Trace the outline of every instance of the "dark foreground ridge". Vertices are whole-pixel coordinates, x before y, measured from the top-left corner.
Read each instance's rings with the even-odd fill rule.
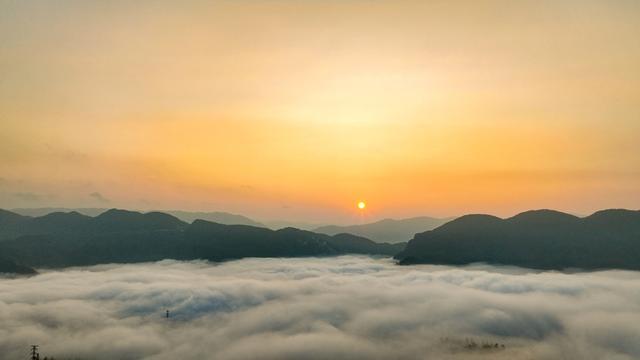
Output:
[[[10,263],[34,267],[59,267],[92,265],[104,263],[133,263],[168,259],[185,260],[202,259],[217,261],[247,257],[282,257],[323,256],[349,254],[393,255],[399,252],[406,244],[380,244],[364,238],[348,234],[341,234],[333,236],[290,228],[275,231],[265,228],[243,225],[225,225],[197,219],[191,225],[171,215],[159,212],[143,213],[112,209],[93,218],[76,212],[54,213],[39,217],[23,216],[0,209],[0,256]]]
[[[433,230],[416,234],[404,250],[394,257],[402,264],[414,264],[423,263],[456,265],[483,262],[542,269],[602,269],[611,268],[640,270],[640,211],[615,209],[600,211],[584,218],[550,210],[529,211],[507,219],[503,219],[488,215],[466,215]]]
[[[34,275],[38,273],[32,268],[17,263],[11,260],[4,258],[0,258],[0,274],[8,274],[15,275],[13,274],[22,275]]]

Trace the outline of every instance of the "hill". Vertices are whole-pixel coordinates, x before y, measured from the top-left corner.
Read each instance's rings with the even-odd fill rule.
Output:
[[[0,242],[0,254],[12,261],[34,267],[59,267],[89,265],[104,263],[126,263],[176,259],[180,260],[203,259],[215,261],[248,257],[276,257],[323,256],[353,253],[391,255],[400,251],[405,244],[379,244],[367,239],[347,234],[332,236],[291,228],[287,228],[276,231],[260,227],[244,225],[227,225],[201,220],[188,224],[170,215],[158,212],[146,213],[112,209],[93,218],[73,212],[67,213],[55,213],[33,218],[20,218],[12,227],[0,229],[5,240]],[[7,218],[13,215],[3,214]]]
[[[22,265],[18,264],[10,259],[0,258],[0,274],[7,274],[30,275],[34,275],[38,273],[35,270],[29,267]]]
[[[414,234],[437,228],[451,219],[443,219],[428,217],[415,217],[401,220],[387,219],[367,224],[344,226],[338,226],[332,225],[319,227],[312,231],[330,235],[334,235],[342,233],[347,233],[365,237],[374,241],[379,242],[397,243],[404,242],[412,238]]]
[[[188,224],[170,215],[158,212],[142,213],[115,209],[111,209],[95,217],[84,215],[74,211],[70,212],[56,212],[38,217],[31,217],[21,216],[5,210],[0,210],[0,240],[6,240],[27,235],[45,235],[80,234],[115,233],[131,231],[177,230],[186,227]]]
[[[640,211],[615,209],[600,211],[590,216],[582,218],[551,210],[529,211],[507,219],[503,219],[488,215],[469,215],[461,217],[433,230],[417,234],[396,257],[402,264],[424,263],[457,265],[478,262],[502,264],[544,269],[561,269],[572,268],[595,269],[605,268],[640,269]]]

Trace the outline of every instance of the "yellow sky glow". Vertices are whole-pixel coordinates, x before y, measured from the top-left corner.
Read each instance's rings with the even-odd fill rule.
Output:
[[[358,217],[353,205],[360,197],[368,199],[367,215],[372,218],[423,215],[448,216],[477,211],[506,215],[525,209],[547,207],[584,214],[605,207],[637,208],[640,201],[640,66],[640,4],[630,1],[360,1],[260,1],[110,2],[64,1],[0,2],[0,125],[0,202],[5,208],[50,206],[214,210],[238,212],[261,218],[348,222]]]

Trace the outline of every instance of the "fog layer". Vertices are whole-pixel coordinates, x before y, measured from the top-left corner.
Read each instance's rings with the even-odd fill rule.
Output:
[[[423,358],[622,359],[640,358],[640,274],[636,272],[614,271],[568,274],[486,266],[457,267],[435,266],[396,267],[390,260],[345,256],[334,258],[269,259],[248,259],[223,263],[162,261],[157,263],[126,265],[111,265],[46,272],[32,278],[0,279],[0,354],[2,359],[24,359],[30,344],[39,344],[42,356],[81,359],[300,359],[419,359]],[[465,346],[471,341],[478,343],[504,344],[505,348],[471,349]],[[164,317],[167,308],[171,314],[169,320]]]

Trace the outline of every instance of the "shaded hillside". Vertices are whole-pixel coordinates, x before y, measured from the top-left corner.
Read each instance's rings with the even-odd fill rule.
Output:
[[[398,243],[405,242],[412,238],[415,234],[433,229],[449,221],[451,219],[442,219],[427,217],[418,217],[398,220],[390,219],[386,219],[372,223],[359,225],[341,226],[330,225],[317,228],[313,231],[330,235],[334,235],[342,233],[347,233],[365,237],[374,241],[379,242]]]
[[[0,274],[9,274],[30,275],[34,275],[38,273],[35,270],[29,267],[22,265],[18,264],[10,259],[0,258]]]
[[[31,217],[22,215],[6,210],[0,209],[0,229],[14,226],[30,219]]]
[[[24,224],[31,220],[32,218],[28,216],[23,216],[6,210],[0,209],[0,240],[17,236],[21,234],[21,230]]]
[[[363,237],[345,233],[342,233],[329,237],[329,242],[337,246],[341,247],[344,251],[354,253],[372,253],[371,248],[373,247],[377,249],[378,253],[393,255],[402,251],[405,247],[407,243],[405,242],[391,243],[374,243],[373,241]]]
[[[54,213],[42,217],[21,219],[8,231],[0,229],[4,234],[15,234],[0,243],[0,254],[13,261],[35,267],[60,267],[112,263],[123,263],[153,261],[165,259],[189,260],[194,259],[221,260],[248,257],[283,257],[336,255],[351,253],[392,255],[401,250],[402,245],[379,244],[367,239],[347,234],[333,236],[290,228],[274,231],[269,229],[244,225],[225,225],[197,219],[189,225],[170,215],[156,212],[143,214],[136,212],[112,209],[94,218],[75,213]]]
[[[408,243],[406,249],[395,257],[403,264],[424,263],[445,264],[466,264],[476,262],[483,262],[546,269],[581,268],[588,269],[607,268],[640,269],[640,212],[628,210],[604,210],[584,218],[549,210],[528,211],[506,220],[487,215],[467,215],[450,222],[436,229],[418,234]]]

